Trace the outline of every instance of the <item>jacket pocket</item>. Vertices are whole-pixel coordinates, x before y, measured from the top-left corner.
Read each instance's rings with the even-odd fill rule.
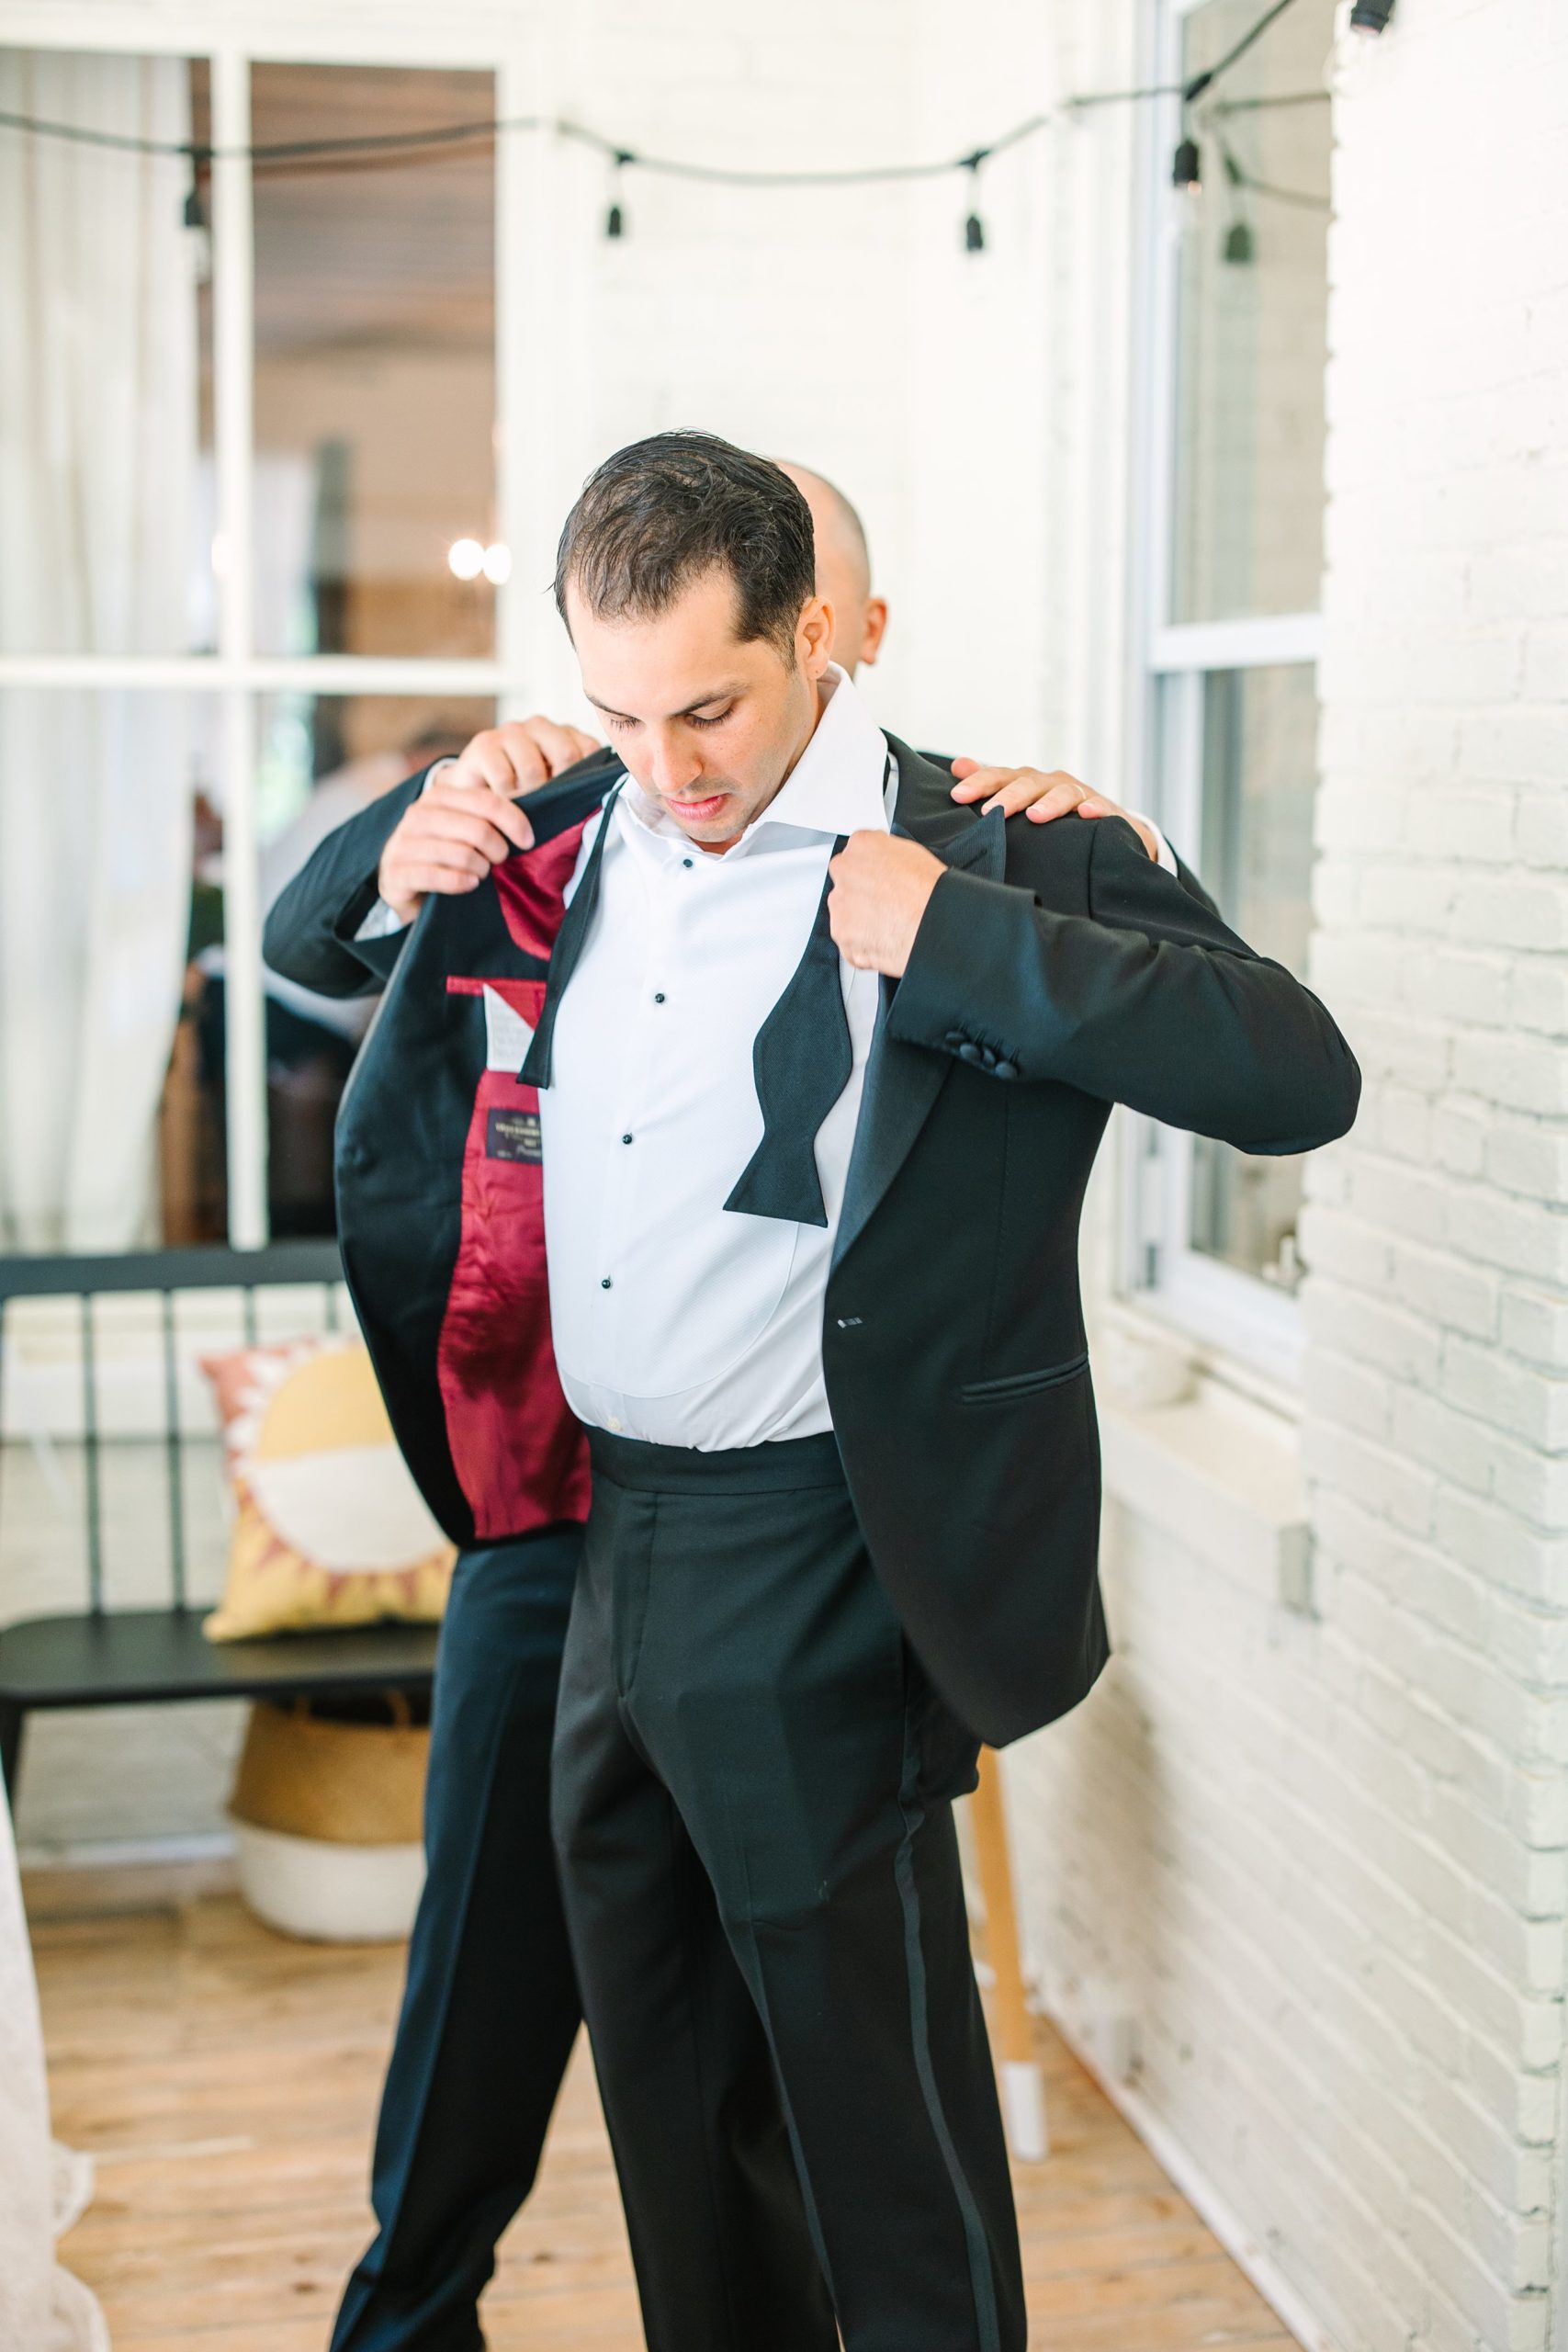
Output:
[[[1089,1358],[1087,1351],[1058,1365],[962,1385],[958,1391],[961,1404],[981,1406],[1010,1402],[1055,1387],[1083,1374],[1088,1370]]]

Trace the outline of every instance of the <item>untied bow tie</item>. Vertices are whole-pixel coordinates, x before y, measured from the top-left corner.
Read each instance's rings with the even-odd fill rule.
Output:
[[[824,885],[804,953],[788,984],[758,1031],[753,1048],[753,1077],[763,1120],[763,1137],[723,1204],[727,1210],[820,1227],[829,1221],[815,1155],[815,1137],[851,1079],[853,1060],[839,956],[829,922],[829,874]],[[540,1018],[518,1077],[521,1082],[546,1090],[553,1081],[553,1029],[558,1007],[582,954],[597,907],[604,849],[615,798],[626,779],[621,777],[606,797],[592,850],[557,935]],[[831,854],[842,852],[847,837],[839,836]]]

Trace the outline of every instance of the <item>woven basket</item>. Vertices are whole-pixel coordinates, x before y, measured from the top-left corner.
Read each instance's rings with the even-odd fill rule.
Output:
[[[260,1701],[254,1707],[229,1809],[237,1821],[298,1838],[360,1847],[419,1844],[423,1834],[423,1799],[430,1737],[428,1728],[412,1724],[406,1703],[393,1695],[390,1702],[396,1720],[389,1724],[336,1721],[313,1715],[303,1700],[289,1710]]]

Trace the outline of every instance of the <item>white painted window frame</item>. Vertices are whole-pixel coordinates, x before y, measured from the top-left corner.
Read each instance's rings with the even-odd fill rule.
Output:
[[[212,145],[220,152],[212,175],[214,429],[218,531],[223,550],[215,654],[127,657],[0,655],[0,688],[179,690],[216,695],[222,709],[229,1242],[239,1250],[263,1247],[267,1238],[267,1131],[256,823],[256,743],[259,698],[281,689],[314,694],[495,696],[503,717],[526,707],[558,657],[544,600],[513,584],[497,589],[497,655],[482,662],[327,655],[278,660],[256,652],[253,622],[253,499],[254,264],[251,164],[220,153],[250,143],[250,67],[259,62],[491,70],[500,116],[558,113],[557,44],[547,10],[519,12],[509,26],[486,7],[468,25],[461,5],[431,14],[429,23],[374,22],[355,10],[279,6],[272,0],[182,0],[128,17],[121,0],[13,0],[3,34],[6,47],[207,58],[211,70]],[[559,314],[559,243],[554,237],[550,140],[502,138],[496,144],[497,509],[502,536],[513,551],[513,582],[537,582],[545,547],[554,556],[529,453],[547,447],[555,370],[540,367],[528,317]]]
[[[1141,525],[1133,552],[1134,644],[1142,648],[1142,676],[1134,716],[1134,773],[1157,779],[1156,817],[1169,837],[1195,858],[1201,837],[1204,679],[1213,672],[1319,662],[1324,629],[1320,612],[1180,625],[1170,619],[1172,538],[1174,522],[1177,292],[1181,222],[1168,166],[1181,130],[1179,102],[1170,96],[1149,106],[1143,320],[1145,395],[1136,473],[1144,491],[1134,508]],[[1300,1309],[1289,1294],[1193,1249],[1190,1244],[1193,1138],[1142,1118],[1131,1120],[1122,1225],[1123,1286],[1137,1304],[1188,1336],[1288,1387],[1299,1381],[1303,1345]],[[1179,78],[1182,22],[1207,0],[1147,0],[1153,82],[1168,86]]]

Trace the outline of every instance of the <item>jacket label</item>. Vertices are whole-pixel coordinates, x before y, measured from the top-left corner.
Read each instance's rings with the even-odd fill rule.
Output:
[[[537,1112],[493,1106],[487,1113],[486,1157],[492,1159],[540,1163],[542,1157],[540,1121]]]
[[[496,989],[487,986],[482,989],[487,1039],[487,1068],[492,1070],[505,1070],[515,1076],[522,1067],[533,1040],[534,1029]]]

